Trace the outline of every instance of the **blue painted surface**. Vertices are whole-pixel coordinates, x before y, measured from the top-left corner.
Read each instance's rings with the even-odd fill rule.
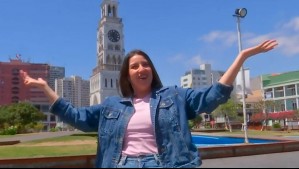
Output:
[[[239,144],[243,144],[245,142],[244,138],[233,137],[217,136],[198,135],[193,135],[192,138],[194,144],[199,147],[203,147],[220,146],[227,146]],[[269,143],[278,142],[278,140],[258,139],[248,138],[249,143],[258,144],[262,144]]]

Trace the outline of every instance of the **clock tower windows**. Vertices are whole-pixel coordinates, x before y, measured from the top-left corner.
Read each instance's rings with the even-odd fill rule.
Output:
[[[113,4],[108,4],[104,6],[102,6],[102,16],[105,17],[117,17],[117,4],[111,3]]]

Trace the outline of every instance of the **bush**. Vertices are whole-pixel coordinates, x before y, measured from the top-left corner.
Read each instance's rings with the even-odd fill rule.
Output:
[[[5,128],[2,132],[1,130],[0,135],[13,135],[17,134],[17,127],[15,126],[11,126],[7,128]]]
[[[275,128],[281,128],[281,127],[280,123],[276,122],[274,123],[273,123],[272,127]]]
[[[51,127],[50,132],[56,132],[60,130],[57,128],[52,128]]]

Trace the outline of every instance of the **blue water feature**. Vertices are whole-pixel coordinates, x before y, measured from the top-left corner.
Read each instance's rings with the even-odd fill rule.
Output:
[[[198,147],[204,147],[223,146],[229,146],[233,145],[242,144],[246,141],[244,140],[246,139],[237,137],[218,136],[197,135],[196,135],[192,135],[192,140],[194,144]],[[278,140],[258,139],[254,138],[248,138],[248,142],[250,143],[257,144],[262,144],[269,143],[278,142]]]

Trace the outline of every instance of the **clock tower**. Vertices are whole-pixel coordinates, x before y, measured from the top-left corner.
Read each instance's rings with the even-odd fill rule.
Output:
[[[119,73],[124,56],[125,55],[124,44],[123,26],[122,19],[118,17],[118,0],[102,0],[101,7],[101,18],[99,21],[97,31],[97,50],[96,67],[92,71],[92,75],[90,79],[90,104],[93,105],[101,103],[106,97],[114,95],[120,95],[118,85]]]

